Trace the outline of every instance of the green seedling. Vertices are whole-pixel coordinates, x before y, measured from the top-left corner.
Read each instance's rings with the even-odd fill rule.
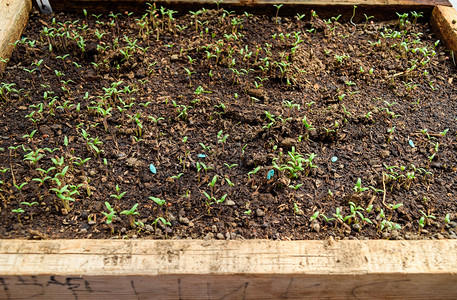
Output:
[[[138,203],[137,203],[129,210],[125,210],[119,213],[122,215],[126,215],[128,217],[131,228],[135,228],[135,221],[134,217],[135,215],[139,215],[139,211],[138,213],[136,210],[138,206]]]
[[[111,196],[109,197],[115,198],[119,201],[120,201],[122,197],[127,193],[125,192],[121,192],[121,190],[117,183],[115,188],[116,190],[116,194],[109,195]]]
[[[362,187],[361,183],[361,179],[359,178],[358,177],[356,184],[353,189],[356,193],[360,193],[365,191],[369,189],[368,187]]]
[[[319,211],[317,211],[310,217],[310,221],[318,220],[316,219],[318,218],[320,214]]]
[[[159,221],[165,226],[171,226],[171,223],[162,217],[158,217],[153,223],[155,226]]]
[[[204,191],[203,192],[204,196],[206,197],[205,202],[206,205],[208,210],[208,214],[210,214],[211,205],[214,203],[215,198]]]
[[[17,208],[19,209],[13,209],[12,211],[13,213],[17,213],[19,223],[21,223],[20,214],[24,213],[25,211],[21,208]]]
[[[436,217],[435,216],[426,214],[424,211],[420,210],[422,216],[419,221],[419,227],[420,225],[419,231],[420,229],[425,227],[425,225],[430,225],[430,219],[436,219]]]
[[[211,187],[211,193],[213,194],[215,184],[216,184],[218,179],[218,175],[214,175],[211,182],[207,185]]]
[[[19,204],[24,205],[25,205],[29,207],[30,213],[30,219],[33,220],[32,206],[37,205],[38,205],[38,202],[24,202],[26,201],[22,202]]]
[[[161,199],[157,197],[150,196],[149,199],[154,201],[155,203],[161,207],[166,204],[166,200],[162,199]]]
[[[106,224],[110,227],[112,235],[113,233],[114,235],[114,228],[112,224],[113,218],[117,217],[116,216],[116,212],[112,206],[108,203],[110,202],[105,202],[105,205],[109,212],[108,213],[104,212],[101,213],[106,217]]]
[[[13,184],[19,192],[22,192],[23,187],[28,184],[28,182],[24,182],[18,185],[14,183]]]
[[[259,171],[261,167],[259,166],[257,167],[253,170],[249,172],[248,173],[248,178],[250,181],[251,177],[249,176],[254,175]]]

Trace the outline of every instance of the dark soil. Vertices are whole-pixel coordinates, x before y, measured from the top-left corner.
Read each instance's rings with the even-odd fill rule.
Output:
[[[151,10],[144,15],[41,15],[33,13],[22,39],[18,42],[0,87],[0,169],[1,238],[207,238],[324,239],[328,238],[389,239],[456,238],[457,98],[455,61],[426,24],[415,24],[414,17],[385,23],[338,23],[337,18],[323,20],[307,11],[307,19],[233,14],[223,10],[204,10],[180,16],[163,9]]]

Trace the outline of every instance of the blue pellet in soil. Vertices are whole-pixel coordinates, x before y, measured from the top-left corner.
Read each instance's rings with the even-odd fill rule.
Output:
[[[270,180],[274,175],[274,170],[270,170],[267,174],[267,180]]]
[[[204,154],[198,154],[197,157],[201,158],[205,158],[207,156]]]
[[[339,159],[335,156],[331,158],[331,162],[335,162]]]
[[[413,141],[411,140],[409,140],[409,144],[413,149],[415,146],[415,145]]]
[[[150,164],[149,168],[152,173],[155,174],[157,173],[157,171],[154,165],[152,164]]]

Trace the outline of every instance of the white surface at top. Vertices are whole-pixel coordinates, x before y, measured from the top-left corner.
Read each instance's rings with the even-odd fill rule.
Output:
[[[453,7],[457,8],[457,0],[450,0],[450,1],[453,6]]]

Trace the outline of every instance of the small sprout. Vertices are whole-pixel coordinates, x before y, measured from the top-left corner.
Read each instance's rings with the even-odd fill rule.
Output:
[[[29,207],[33,207],[31,206],[36,205],[39,203],[37,202],[31,202],[33,203],[25,202],[26,201],[22,202],[19,204],[24,205],[25,205]]]
[[[215,199],[215,200],[217,204],[220,204],[224,202],[227,196],[227,194],[225,194],[219,199]]]
[[[389,204],[388,207],[389,208],[393,210],[395,210],[404,205],[401,203],[396,203],[398,204],[393,205],[395,204]]]
[[[26,212],[21,208],[17,208],[19,209],[13,209],[12,211],[13,213],[17,213],[18,217],[19,223],[21,223],[20,214]]]
[[[422,216],[419,221],[419,226],[422,228],[426,227],[424,226],[426,225],[430,225],[430,219],[436,219],[436,217],[432,215],[427,215],[424,211],[420,210]]]
[[[212,188],[214,188],[214,187],[217,182],[218,176],[216,175],[215,174],[212,180],[208,185],[209,186]]]
[[[230,179],[226,178],[225,177],[225,181],[229,184],[229,186],[233,187],[234,185],[235,184],[231,182]]]
[[[109,212],[108,213],[104,212],[101,213],[106,217],[106,224],[111,228],[111,232],[114,233],[114,228],[112,224],[113,218],[116,217],[116,212],[112,206],[108,203],[110,202],[105,202],[105,205]]]
[[[118,194],[114,194],[110,195],[110,197],[115,198],[119,201],[126,193],[127,192],[120,192],[120,189],[118,185],[116,183],[116,188],[115,186],[116,192]]]
[[[149,199],[152,200],[158,205],[162,207],[165,203],[166,205],[166,200],[155,197],[150,196]]]
[[[163,218],[164,217],[158,217],[153,223],[153,224],[157,224],[158,220],[159,221],[164,225],[169,226],[171,226],[171,223]]]
[[[261,167],[259,166],[257,167],[253,170],[249,172],[248,173],[248,178],[251,179],[251,177],[249,176],[254,175],[260,170]]]
[[[310,221],[316,220],[320,214],[319,211],[317,211],[310,217]]]
[[[226,163],[223,164],[228,167],[230,171],[233,167],[239,166],[237,165],[239,164],[234,164],[230,165]]]
[[[446,129],[438,134],[442,137],[444,137],[449,130],[450,129]]]
[[[368,187],[362,187],[361,184],[361,178],[358,178],[356,184],[353,189],[356,193],[364,192],[364,191],[368,190]]]
[[[129,210],[125,210],[120,213],[121,215],[125,215],[128,216],[130,224],[130,225],[133,229],[135,227],[135,223],[134,216],[139,214],[136,210],[138,206],[138,203],[137,203]]]

